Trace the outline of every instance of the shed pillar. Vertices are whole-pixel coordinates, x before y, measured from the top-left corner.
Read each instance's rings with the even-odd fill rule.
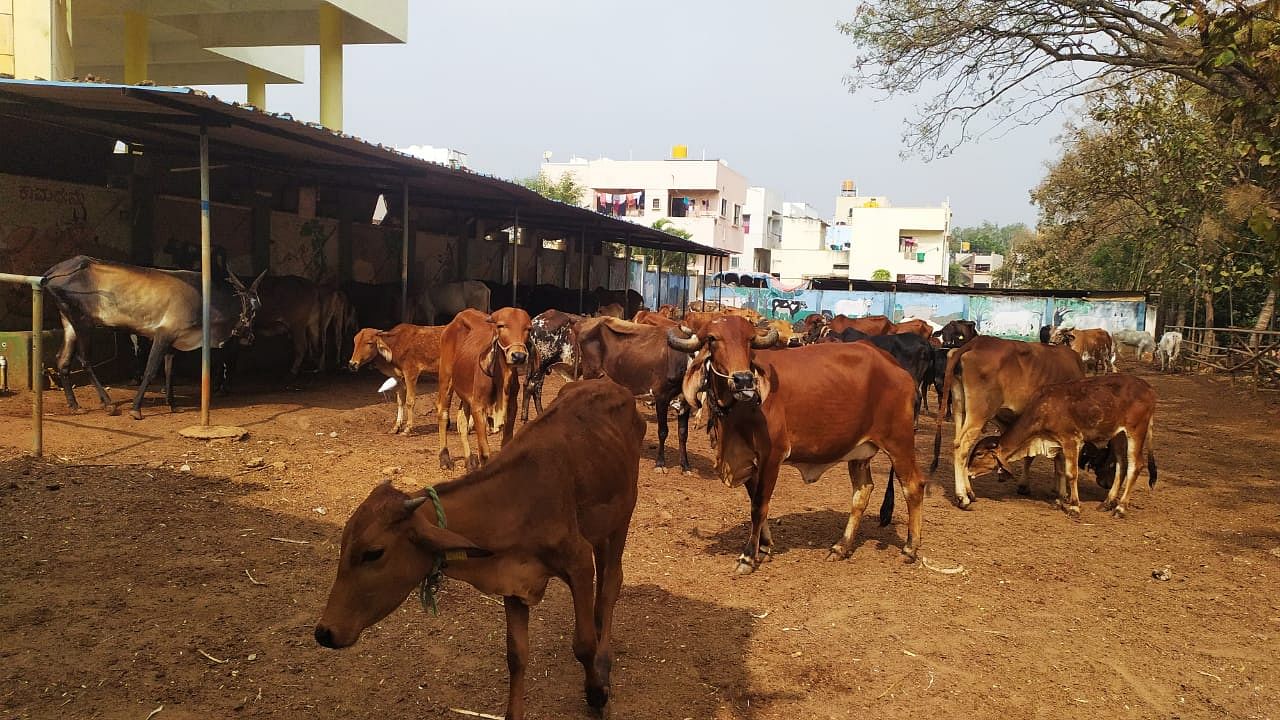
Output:
[[[124,83],[130,85],[138,84],[147,80],[149,59],[149,34],[148,19],[145,15],[135,12],[126,12],[124,16]]]
[[[343,53],[342,12],[337,8],[327,3],[322,3],[319,8],[320,64],[320,123],[333,131],[341,131],[343,126]]]
[[[247,100],[249,104],[260,110],[266,110],[266,74],[264,70],[260,68],[251,66],[246,69],[246,78]]]

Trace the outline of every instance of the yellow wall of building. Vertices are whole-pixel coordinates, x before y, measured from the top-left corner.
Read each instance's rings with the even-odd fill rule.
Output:
[[[14,75],[12,0],[0,0],[0,74]]]
[[[69,16],[69,0],[1,0],[0,10],[11,3],[13,75],[21,79],[42,78],[52,80],[63,80],[75,75]]]

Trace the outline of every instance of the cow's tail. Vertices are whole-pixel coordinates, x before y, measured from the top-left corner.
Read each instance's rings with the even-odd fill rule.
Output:
[[[881,527],[887,526],[891,523],[895,503],[894,490],[894,485],[895,471],[891,463],[888,480],[879,516],[879,523]]]
[[[1146,441],[1147,449],[1147,466],[1149,478],[1149,488],[1154,488],[1157,481],[1157,465],[1153,450],[1154,438],[1154,423],[1152,419],[1149,423]]]
[[[962,347],[949,351],[945,370],[942,397],[935,417],[936,427],[932,462],[930,468],[930,473],[935,473],[939,463],[943,422],[946,416],[951,410],[952,401],[951,390],[959,360],[974,344],[967,343]]]

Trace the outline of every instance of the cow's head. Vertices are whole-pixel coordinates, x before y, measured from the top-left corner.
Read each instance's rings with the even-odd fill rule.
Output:
[[[258,294],[258,289],[261,282],[266,275],[266,270],[259,274],[250,285],[246,287],[234,272],[229,270],[227,279],[240,303],[240,313],[236,323],[231,332],[231,336],[238,337],[242,345],[250,345],[254,342],[253,325],[257,312],[261,309],[261,304]]]
[[[469,557],[481,557],[491,554],[459,534],[437,526],[433,507],[418,509],[429,500],[425,495],[412,497],[392,487],[388,481],[376,487],[354,512],[344,527],[337,575],[314,633],[317,642],[326,648],[342,648],[354,644],[363,630],[386,616],[400,605],[405,598],[431,571],[437,558],[447,553],[462,552]]]
[[[532,321],[526,310],[508,307],[497,310],[489,316],[489,322],[494,324],[495,344],[504,357],[507,364],[517,366],[525,364],[529,356],[528,341]]]
[[[1069,328],[1057,327],[1052,330],[1050,334],[1050,344],[1070,345],[1074,340],[1074,336],[1073,329]]]
[[[762,334],[758,334],[755,327],[742,316],[722,316],[706,324],[701,338],[697,333],[686,339],[679,337],[675,329],[668,330],[668,344],[674,349],[689,353],[697,353],[705,348],[706,352],[700,355],[705,376],[703,382],[714,387],[710,390],[723,406],[728,399],[762,402],[761,389],[757,381],[761,373],[759,367],[752,362],[751,350],[774,347],[779,333],[773,328]]]
[[[390,350],[380,339],[381,331],[375,328],[363,328],[355,334],[353,342],[353,352],[347,367],[353,372],[357,371],[380,355],[385,359],[391,361]]]
[[[1105,489],[1110,489],[1114,483],[1117,470],[1117,464],[1115,456],[1111,451],[1110,447],[1098,448],[1087,442],[1082,445],[1078,462],[1078,466],[1092,471],[1099,486]]]
[[[999,438],[995,436],[988,436],[981,439],[972,447],[966,466],[969,477],[975,477],[999,470],[1010,471],[999,458]]]

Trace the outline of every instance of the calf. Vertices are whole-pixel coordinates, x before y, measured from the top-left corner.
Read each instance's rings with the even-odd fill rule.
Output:
[[[1181,333],[1174,331],[1167,331],[1162,336],[1157,347],[1157,352],[1159,359],[1161,371],[1165,371],[1174,367],[1179,356],[1183,340]]]
[[[739,318],[727,317],[709,322],[703,335],[683,340],[670,332],[668,342],[677,349],[695,354],[683,387],[686,403],[695,404],[698,392],[705,392],[719,435],[716,471],[728,486],[745,484],[751,501],[751,531],[737,565],[738,573],[750,572],[771,554],[772,540],[768,524],[769,507],[782,462],[795,466],[806,483],[816,482],[831,466],[846,462],[854,490],[852,506],[842,537],[831,546],[828,559],[844,559],[851,553],[856,532],[873,488],[869,461],[882,449],[888,454],[894,471],[901,477],[910,515],[904,553],[914,558],[920,542],[924,480],[915,463],[911,416],[915,393],[914,380],[884,352],[865,343],[813,345],[795,349],[751,352],[762,345],[751,326]],[[886,525],[891,514],[882,507],[881,522]]]
[[[542,394],[544,378],[555,367],[568,368],[571,374],[576,375],[579,355],[576,334],[573,327],[583,317],[553,309],[545,311],[532,319],[529,335],[531,353],[534,360],[526,379],[520,419],[527,422],[530,399],[534,404],[537,415],[542,413]]]
[[[1122,345],[1133,348],[1136,359],[1140,361],[1145,354],[1150,353],[1154,356],[1156,346],[1154,338],[1149,332],[1134,330],[1121,330],[1111,333],[1116,348]]]
[[[320,364],[328,369],[329,349],[331,339],[334,351],[335,363],[340,365],[344,339],[351,336],[355,331],[355,312],[344,291],[339,288],[328,286],[321,286],[320,349]]]
[[[292,345],[293,355],[288,374],[289,382],[297,379],[303,362],[310,359],[315,371],[323,370],[322,360],[319,356],[322,346],[322,290],[314,281],[298,276],[286,275],[282,276],[268,276],[262,279],[258,292],[262,306],[255,318],[255,330],[258,335],[265,336],[288,335]]]
[[[318,645],[339,649],[356,643],[362,631],[387,616],[420,584],[428,598],[442,575],[464,581],[484,593],[503,595],[506,615],[509,688],[506,718],[524,718],[529,608],[541,601],[550,578],[562,578],[570,588],[574,611],[573,653],[585,670],[585,697],[591,708],[604,708],[610,696],[612,618],[623,580],[622,556],[637,495],[638,461],[645,428],[629,393],[605,379],[567,384],[553,404],[481,470],[410,497],[386,483],[375,488],[350,517],[343,530],[337,575],[314,633]]]
[[[603,317],[614,317],[620,319],[624,317],[625,308],[620,304],[616,303],[608,303],[600,305],[595,315]]]
[[[1112,374],[1043,387],[1021,414],[1001,435],[982,438],[972,449],[967,462],[969,474],[979,474],[998,469],[1007,470],[1007,464],[1015,459],[1040,455],[1054,456],[1059,506],[1069,515],[1078,519],[1080,512],[1077,480],[1078,474],[1076,458],[1080,456],[1083,444],[1087,443],[1099,448],[1124,449],[1115,466],[1123,469],[1123,481],[1113,482],[1100,510],[1113,510],[1117,518],[1125,515],[1130,490],[1140,470],[1140,459],[1145,453],[1150,486],[1154,487],[1157,476],[1156,462],[1151,446],[1156,396],[1149,384],[1133,376]],[[1118,446],[1112,442],[1122,434],[1127,441]]]
[[[451,470],[454,464],[447,447],[447,421],[453,394],[460,400],[457,427],[468,469],[476,469],[489,459],[488,427],[502,427],[503,446],[511,441],[514,432],[518,403],[519,377],[517,369],[525,365],[529,355],[528,342],[531,320],[524,310],[517,308],[503,308],[488,315],[469,308],[460,313],[446,326],[441,343],[441,369],[437,395],[438,424],[440,437],[440,467]],[[468,439],[469,426],[476,432],[478,456],[472,456]]]
[[[1043,386],[1084,378],[1084,366],[1079,356],[1068,347],[1008,340],[991,336],[979,336],[962,347],[948,352],[941,403],[937,416],[940,420],[953,406],[955,423],[953,465],[957,502],[962,509],[969,509],[976,499],[967,470],[967,460],[986,423],[992,421],[1006,428],[1023,411]],[[934,444],[934,459],[931,471],[936,470],[941,441],[941,423],[939,423]],[[1030,463],[1029,458],[1025,463],[1023,479],[1018,491],[1027,492],[1027,473]]]
[[[1091,367],[1095,374],[1106,372],[1116,372],[1115,364],[1116,352],[1110,333],[1102,329],[1057,328],[1051,335],[1051,343],[1068,346],[1079,355],[1087,367]]]
[[[395,393],[397,404],[397,414],[391,433],[409,435],[414,428],[417,380],[424,373],[438,374],[440,369],[441,341],[445,326],[420,326],[409,324],[400,324],[387,331],[380,331],[374,328],[363,328],[355,335],[353,353],[347,366],[353,372],[372,362],[377,369],[388,377],[395,379]],[[440,418],[441,423],[447,422],[447,415]]]

